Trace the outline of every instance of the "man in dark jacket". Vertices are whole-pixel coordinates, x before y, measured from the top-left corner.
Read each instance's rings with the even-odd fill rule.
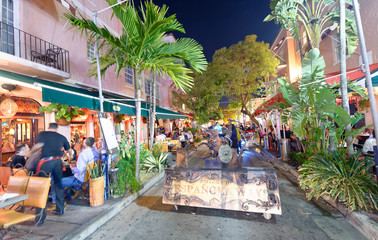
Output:
[[[54,212],[54,214],[59,216],[64,214],[64,192],[61,184],[61,180],[63,176],[63,164],[61,158],[64,152],[63,153],[62,149],[67,150],[71,149],[69,143],[65,137],[57,132],[58,126],[56,123],[50,123],[48,131],[44,131],[40,133],[38,137],[36,142],[44,144],[42,148],[41,155],[41,159],[37,167],[36,171],[36,175],[43,177],[48,177],[50,173],[54,183],[53,186],[55,190],[56,196],[56,209]],[[40,220],[40,225],[44,223],[44,220],[46,216],[46,212],[44,211]]]

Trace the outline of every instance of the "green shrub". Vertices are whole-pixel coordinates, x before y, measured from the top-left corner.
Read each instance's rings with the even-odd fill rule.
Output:
[[[348,159],[345,151],[334,151],[325,156],[315,155],[310,158],[310,162],[303,164],[299,171],[300,175],[299,178],[301,188],[310,191],[306,194],[308,199],[326,194],[330,195],[332,199],[345,203],[349,209],[354,210],[364,208],[369,211],[378,209],[377,199],[378,193],[378,185],[372,180],[372,176],[367,171],[373,166],[373,162],[369,162],[364,159],[359,159],[360,153],[357,153]]]
[[[200,143],[201,141],[202,140],[198,137],[194,139],[195,144],[196,143]]]

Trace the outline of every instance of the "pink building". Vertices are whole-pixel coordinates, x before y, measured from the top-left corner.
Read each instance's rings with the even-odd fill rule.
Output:
[[[109,7],[105,0],[5,0],[0,3],[2,9],[1,16],[0,85],[9,84],[16,88],[10,92],[6,89],[0,87],[1,101],[9,97],[19,106],[15,116],[9,117],[0,114],[2,125],[2,142],[9,142],[14,145],[25,142],[33,144],[38,133],[44,130],[49,123],[55,121],[54,115],[46,113],[42,114],[37,110],[41,106],[46,106],[50,103],[60,103],[85,108],[86,115],[73,119],[69,125],[59,127],[59,132],[64,134],[70,141],[74,131],[78,129],[81,136],[92,136],[98,138],[102,136],[96,115],[99,109],[98,92],[98,80],[94,77],[88,77],[88,72],[95,62],[95,50],[94,42],[90,42],[62,18],[64,13],[69,11],[75,15],[78,11],[91,20],[93,8],[98,10]],[[134,118],[134,88],[133,69],[127,68],[118,78],[113,68],[109,69],[102,78],[102,84],[105,99],[104,108],[111,118],[120,113],[126,113],[121,123],[121,128],[128,129]],[[168,86],[173,82],[170,78],[164,76],[157,80],[156,92],[157,98],[157,118],[165,119],[187,117],[170,111],[171,103],[168,99]],[[108,10],[98,14],[98,25],[107,27],[113,35],[118,36],[122,33],[122,24],[115,19],[110,20],[112,10]],[[152,73],[145,72],[142,77],[142,96],[145,101],[149,101],[149,89],[152,79]],[[148,115],[148,106],[145,106],[143,114],[142,137],[145,141],[148,137],[146,120]],[[174,36],[167,36],[167,41],[174,41]],[[3,158],[7,159],[7,155],[2,150]],[[122,102],[113,99],[124,99]]]

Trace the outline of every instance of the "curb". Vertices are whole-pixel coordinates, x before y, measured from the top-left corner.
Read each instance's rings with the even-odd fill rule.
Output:
[[[143,194],[164,177],[164,171],[159,174],[153,177],[148,181],[144,184],[144,188],[139,191],[135,194],[123,198],[122,200],[106,209],[98,216],[92,219],[88,222],[75,229],[74,231],[66,235],[61,238],[62,240],[75,239],[75,240],[84,239],[89,236],[93,233],[99,228],[125,208],[129,205],[136,199]]]
[[[338,210],[349,222],[353,226],[357,229],[368,239],[374,240],[378,240],[378,224],[374,220],[367,216],[361,213],[357,212],[351,211],[345,206],[340,203],[337,203],[331,199],[322,195],[320,198]],[[291,167],[285,162],[281,161],[274,156],[266,150],[258,146],[262,152],[265,157],[267,157],[268,161],[272,163],[275,167],[282,167],[286,170],[296,178],[296,182],[298,185],[298,177],[299,175],[295,168]]]

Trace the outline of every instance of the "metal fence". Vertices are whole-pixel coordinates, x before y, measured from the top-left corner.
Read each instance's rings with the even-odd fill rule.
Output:
[[[25,32],[3,22],[0,22],[0,35],[1,47],[0,51],[28,60],[35,62],[60,70],[68,73],[70,72],[69,55],[68,51],[60,47]]]

